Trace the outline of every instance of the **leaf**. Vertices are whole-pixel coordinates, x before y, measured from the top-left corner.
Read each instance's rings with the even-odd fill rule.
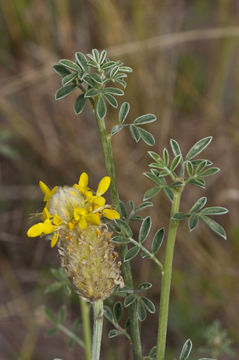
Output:
[[[97,49],[93,49],[92,51],[93,57],[97,63],[99,63],[100,57],[99,51]]]
[[[157,120],[157,117],[153,114],[146,114],[136,118],[133,123],[135,124],[133,125],[141,125],[149,123],[151,123]]]
[[[127,66],[120,66],[120,71],[127,72],[132,72],[133,70],[133,69]]]
[[[190,179],[188,183],[201,188],[204,189],[205,189],[205,184],[204,180],[200,179],[196,179],[192,178],[193,179]]]
[[[115,317],[116,322],[119,322],[122,316],[123,308],[122,303],[119,301],[115,303],[113,309],[114,319]]]
[[[150,146],[153,146],[155,144],[155,140],[152,134],[144,129],[143,129],[139,127],[137,127],[137,128],[139,132],[140,136],[145,143]]]
[[[181,152],[180,146],[179,145],[177,141],[173,139],[170,139],[170,143],[172,151],[175,156],[182,155]]]
[[[163,160],[166,167],[168,167],[169,163],[169,154],[167,149],[165,148],[164,147],[163,154]]]
[[[115,243],[122,244],[126,244],[130,242],[131,241],[127,238],[120,236],[116,236],[112,238],[111,241]]]
[[[124,300],[124,307],[127,307],[134,303],[138,297],[136,294],[131,294],[127,296],[126,296]]]
[[[123,129],[123,126],[121,125],[116,125],[112,128],[111,132],[111,136],[113,136],[118,133]]]
[[[60,310],[58,314],[58,323],[61,324],[64,322],[65,318],[66,307],[63,305]]]
[[[192,348],[192,343],[190,339],[188,339],[185,343],[183,347],[180,355],[179,360],[186,360],[189,356],[191,352]]]
[[[66,77],[64,76],[68,75],[72,73],[62,65],[56,64],[58,65],[54,65],[53,68],[53,70],[59,75],[62,77]]]
[[[140,250],[138,246],[135,246],[133,247],[127,251],[124,257],[124,262],[130,261],[131,260],[135,257],[136,257],[139,252],[139,250]]]
[[[130,108],[130,104],[126,102],[122,103],[122,104],[120,108],[119,115],[119,122],[122,123],[124,122],[129,112]]]
[[[62,85],[65,86],[72,82],[76,77],[76,74],[75,73],[71,73],[63,77],[62,81]]]
[[[142,203],[137,207],[135,209],[136,211],[140,211],[146,209],[144,208],[152,207],[153,205],[153,203],[148,201]]]
[[[182,159],[182,156],[181,155],[177,155],[177,157],[176,155],[172,162],[170,168],[171,171],[174,171],[180,163]]]
[[[140,228],[139,235],[139,242],[142,244],[146,239],[149,234],[152,224],[152,221],[150,216],[147,216],[143,221]]]
[[[127,211],[125,206],[123,202],[123,201],[120,200],[120,212],[121,218],[126,218],[127,216]]]
[[[153,254],[157,253],[157,252],[160,248],[163,242],[164,236],[165,233],[164,228],[160,228],[155,234],[152,242],[152,252]]]
[[[127,223],[120,219],[116,219],[115,222],[120,228],[120,229],[122,233],[122,234],[126,235],[130,237],[132,237],[133,233],[130,227]]]
[[[200,173],[207,165],[207,160],[202,160],[197,166],[195,173],[196,175],[200,174]]]
[[[207,201],[207,198],[205,197],[201,197],[201,198],[197,200],[190,210],[190,213],[195,212],[199,212],[205,205]]]
[[[99,89],[92,88],[92,89],[87,90],[84,95],[86,97],[84,98],[93,97],[99,95]]]
[[[97,73],[92,73],[89,75],[91,79],[92,79],[94,83],[99,84],[103,85],[102,84],[102,80],[99,74]]]
[[[180,220],[180,221],[185,219],[187,216],[188,215],[182,212],[178,212],[174,214],[171,218],[173,220]]]
[[[130,127],[130,131],[132,136],[137,143],[140,139],[140,134],[137,127],[131,124]]]
[[[96,110],[97,114],[100,118],[104,118],[106,114],[106,110],[107,111],[105,102],[102,96],[101,96],[98,98]]]
[[[138,287],[138,290],[147,290],[151,288],[152,286],[153,285],[149,282],[145,282],[141,283]]]
[[[204,215],[201,215],[201,218],[211,229],[213,231],[226,240],[227,238],[226,233],[223,227],[214,220]]]
[[[77,97],[75,101],[74,108],[75,113],[79,115],[84,109],[85,106],[87,101],[87,97],[86,99],[83,92],[82,94]]]
[[[47,317],[50,321],[51,322],[55,324],[57,324],[58,320],[57,322],[57,318],[54,312],[48,308],[46,307],[44,307],[44,311]]]
[[[198,224],[199,216],[197,214],[193,213],[192,214],[189,218],[188,225],[190,231],[193,231],[196,227]]]
[[[140,321],[144,321],[145,320],[147,315],[146,312],[144,303],[140,300],[139,300],[137,304],[137,316]]]
[[[109,306],[104,305],[104,316],[111,322],[113,322],[114,321],[113,314]]]
[[[58,331],[59,333],[59,329],[56,327],[49,329],[45,334],[46,338],[47,337],[51,336],[57,333]]]
[[[215,206],[213,207],[204,208],[201,212],[201,214],[206,215],[220,215],[228,213],[228,209],[224,208],[224,207]]]
[[[60,88],[56,91],[55,98],[57,100],[61,99],[69,95],[69,94],[73,92],[73,91],[76,87],[76,85],[74,84],[70,84],[72,85],[67,85],[63,87]]]
[[[118,107],[118,103],[114,96],[113,96],[109,94],[104,94],[104,97],[107,101],[112,107],[116,108]]]
[[[153,346],[149,353],[149,356],[154,358],[155,356],[156,358],[157,350],[157,346]]]
[[[124,95],[124,91],[118,88],[112,87],[108,87],[104,89],[104,93],[107,94],[116,95],[120,96]]]
[[[150,172],[146,172],[142,174],[148,178],[148,179],[152,181],[156,184],[158,185],[162,185],[161,180],[158,176],[153,173],[152,170]]]
[[[111,329],[113,330],[110,330],[108,334],[108,338],[113,338],[117,336],[122,335],[121,331],[120,331],[116,329]]]
[[[141,297],[141,301],[145,304],[144,305],[148,312],[152,313],[151,314],[155,313],[155,306],[151,300],[146,297],[142,296],[144,297]]]
[[[197,156],[200,153],[209,145],[212,140],[212,136],[207,137],[200,140],[192,146],[192,147],[189,151],[186,156],[186,160],[190,160]]]
[[[72,61],[67,59],[61,59],[59,62],[59,64],[63,65],[68,68],[77,72],[77,73],[81,72],[81,68],[76,64]]]
[[[149,154],[152,159],[153,157],[153,160],[157,161],[155,162],[162,161],[161,157],[160,156],[160,155],[153,151],[148,151],[148,155]]]
[[[191,161],[186,161],[186,167],[188,175],[190,178],[193,176],[194,169],[192,164]]]
[[[107,55],[107,51],[105,50],[103,50],[100,55],[100,59],[99,60],[101,65],[105,60]]]
[[[174,194],[172,190],[167,186],[165,188],[164,186],[164,191],[166,195],[169,199],[171,202],[172,202],[174,198]]]
[[[115,65],[115,61],[108,61],[100,67],[103,68],[101,69],[105,70]]]
[[[80,52],[76,52],[75,55],[76,60],[78,64],[79,64],[83,71],[84,71],[88,73],[89,72],[89,68],[88,64],[87,59],[84,54]]]
[[[156,186],[158,187],[154,187],[149,189],[144,193],[143,200],[148,200],[154,197],[160,192],[161,188],[162,187]]]
[[[220,170],[220,169],[216,167],[212,167],[208,169],[207,169],[200,173],[200,177],[206,177],[211,176],[219,172]]]
[[[74,339],[73,338],[69,338],[67,342],[67,345],[68,349],[73,350],[75,343]],[[60,359],[53,359],[56,360],[62,360]]]
[[[109,75],[112,80],[118,72],[119,71],[119,67],[120,66],[116,65],[111,69],[110,74],[111,75]]]
[[[46,293],[51,293],[56,291],[60,289],[61,288],[63,284],[60,282],[55,282],[53,283],[46,288],[44,292],[44,293],[48,294]]]

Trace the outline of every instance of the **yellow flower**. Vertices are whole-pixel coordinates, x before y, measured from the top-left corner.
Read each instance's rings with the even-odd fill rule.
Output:
[[[27,235],[29,237],[37,237],[37,236],[50,234],[56,230],[57,226],[52,224],[50,220],[48,219],[47,218],[44,222],[40,222],[34,225],[28,230]]]
[[[79,180],[78,184],[75,184],[73,187],[80,191],[83,194],[87,191],[89,190],[88,183],[88,175],[84,172],[83,172],[80,177]]]
[[[44,197],[43,201],[48,202],[49,200],[55,192],[56,191],[58,187],[56,185],[51,191],[49,188],[46,184],[41,181],[39,181],[39,185],[44,195]]]
[[[109,176],[103,177],[99,183],[95,194],[88,186],[88,176],[84,171],[79,178],[79,182],[71,187],[66,186],[62,187],[55,186],[51,191],[47,185],[40,181],[39,184],[44,196],[43,201],[47,203],[42,212],[42,221],[34,225],[28,230],[27,234],[29,237],[33,237],[52,234],[51,243],[51,247],[54,247],[62,233],[62,232],[81,231],[85,230],[91,226],[101,226],[101,215],[110,220],[121,218],[117,210],[111,209],[110,205],[106,205],[106,200],[102,195],[108,190],[111,180]]]
[[[100,225],[100,216],[97,214],[89,213],[83,208],[74,208],[74,219],[78,224],[78,226],[82,229],[86,229],[88,225],[88,223],[94,225]]]

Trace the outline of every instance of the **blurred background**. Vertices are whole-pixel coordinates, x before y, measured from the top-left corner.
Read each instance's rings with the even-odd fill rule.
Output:
[[[174,359],[185,340],[190,337],[194,345],[193,359],[205,356],[212,357],[219,348],[218,360],[237,360],[239,352],[239,323],[238,319],[239,277],[239,226],[238,222],[239,200],[239,128],[238,123],[239,101],[239,2],[235,0],[176,0],[161,1],[155,0],[51,0],[47,1],[27,0],[0,0],[0,76],[1,80],[0,93],[0,271],[0,360],[47,360],[57,357],[69,360],[85,357],[80,349],[67,350],[67,336],[60,333],[50,338],[44,336],[50,325],[43,312],[42,305],[47,305],[56,312],[63,303],[67,304],[66,326],[70,327],[75,317],[81,315],[78,300],[73,296],[67,298],[61,290],[51,294],[44,294],[44,289],[55,280],[49,270],[59,266],[56,249],[50,250],[48,242],[43,239],[30,239],[25,236],[30,223],[29,214],[42,209],[42,195],[38,187],[39,178],[50,186],[76,183],[82,170],[88,172],[93,188],[106,173],[100,143],[94,119],[89,108],[79,117],[72,111],[76,93],[58,102],[54,100],[55,90],[60,87],[60,80],[51,67],[61,58],[74,59],[74,51],[90,52],[92,48],[107,49],[109,57],[121,60],[135,71],[129,75],[125,99],[131,103],[130,121],[144,113],[155,113],[159,120],[146,128],[154,134],[156,141],[153,151],[161,152],[164,146],[169,146],[169,138],[175,138],[186,152],[199,138],[213,134],[214,139],[206,154],[223,171],[208,180],[208,206],[218,205],[230,208],[230,213],[218,219],[228,233],[228,242],[224,241],[201,224],[191,235],[186,226],[181,225],[177,239],[169,323],[167,360]],[[152,185],[142,174],[146,169],[150,160],[147,154],[149,147],[142,142],[136,145],[128,131],[124,130],[113,138],[120,196],[123,201],[133,200],[139,204],[145,191]],[[143,281],[151,281],[154,285],[147,295],[158,305],[160,280],[153,262],[136,257],[132,262],[136,285]],[[132,359],[127,340],[122,337],[107,340],[107,331],[112,328],[105,321],[102,360]],[[153,217],[154,229],[168,225],[169,205],[163,193],[153,201],[155,206],[147,212]],[[156,341],[157,314],[148,316],[142,327],[143,351],[146,355]],[[182,209],[188,209],[205,191],[190,187],[184,193]],[[112,111],[108,119],[109,129],[116,123],[116,112]],[[164,247],[159,257],[163,257]]]

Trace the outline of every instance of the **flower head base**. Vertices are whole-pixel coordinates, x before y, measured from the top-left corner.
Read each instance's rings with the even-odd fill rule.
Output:
[[[27,233],[28,237],[33,237],[47,235],[51,240],[51,247],[54,247],[58,242],[58,249],[62,264],[80,296],[89,301],[94,301],[98,299],[104,299],[108,297],[116,285],[123,286],[123,280],[120,274],[120,263],[116,263],[117,254],[114,250],[114,246],[111,241],[111,234],[108,230],[107,225],[102,222],[102,216],[111,220],[121,217],[116,210],[111,209],[110,205],[105,205],[106,201],[102,195],[108,190],[110,183],[110,178],[107,176],[102,179],[99,184],[96,193],[88,187],[88,174],[82,173],[78,183],[71,187],[66,186],[62,187],[54,187],[51,191],[42,181],[39,186],[44,194],[44,200],[46,205],[42,213],[42,221],[32,226]]]
[[[87,229],[80,232],[74,229],[72,232],[66,231],[61,231],[58,247],[62,265],[75,287],[77,293],[86,300],[91,302],[99,299],[103,300],[110,296],[111,293],[116,286],[124,287],[124,283],[120,273],[120,263],[116,261],[118,255],[114,250],[114,245],[111,241],[111,234],[105,224],[101,226],[88,226]]]

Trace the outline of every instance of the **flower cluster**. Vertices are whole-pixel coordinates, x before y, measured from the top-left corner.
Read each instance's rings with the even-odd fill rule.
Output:
[[[106,218],[111,220],[119,218],[120,216],[116,210],[112,209],[110,205],[106,205],[106,200],[102,195],[109,189],[111,178],[106,176],[100,181],[96,192],[88,187],[88,176],[84,171],[80,177],[78,184],[74,184],[73,187],[64,186],[64,187],[55,186],[51,191],[41,180],[39,184],[44,196],[43,200],[46,204],[42,212],[42,221],[34,225],[28,230],[27,235],[30,237],[34,237],[46,235],[50,235],[51,239],[51,247],[54,247],[58,240],[60,233],[64,230],[66,231],[77,230],[77,232],[81,232],[91,226],[100,226],[102,214]]]

